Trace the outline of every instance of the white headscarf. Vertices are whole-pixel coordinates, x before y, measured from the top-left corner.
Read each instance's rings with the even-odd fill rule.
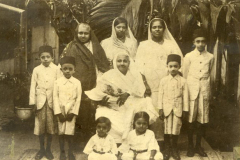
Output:
[[[137,42],[137,41],[134,36],[132,32],[129,27],[128,25],[127,27],[127,31],[126,29],[125,35],[126,39],[128,38],[129,40],[133,42],[135,46],[131,45],[130,47],[132,48],[127,47],[122,41],[117,38],[117,36],[114,25],[116,19],[120,18],[119,17],[115,18],[112,24],[112,33],[110,38],[112,39],[113,45],[117,47],[118,48],[120,48],[126,50],[132,58],[136,56],[131,54],[136,54]],[[129,53],[131,52],[135,52],[133,53]],[[130,49],[130,52],[129,51]]]
[[[165,26],[165,29],[163,35],[163,40],[165,39],[171,41],[175,48],[178,50],[180,56],[181,55],[182,55],[181,49],[179,47],[177,43],[172,35],[168,29],[166,22],[162,19],[160,18],[155,18],[151,20],[148,27],[148,40],[152,40],[151,28],[151,24],[155,21],[163,21]]]

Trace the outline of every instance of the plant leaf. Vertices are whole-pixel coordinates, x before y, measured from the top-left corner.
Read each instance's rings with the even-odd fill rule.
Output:
[[[211,20],[212,24],[213,32],[216,33],[217,23],[217,19],[218,21],[219,14],[223,6],[223,5],[217,7],[212,4],[210,4],[211,14]]]

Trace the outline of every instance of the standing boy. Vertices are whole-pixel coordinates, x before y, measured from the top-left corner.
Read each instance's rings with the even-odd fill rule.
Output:
[[[167,59],[167,66],[169,74],[169,75],[165,77],[160,81],[159,90],[158,104],[159,110],[159,114],[161,119],[164,119],[164,139],[165,147],[164,156],[164,160],[168,160],[170,158],[170,154],[175,160],[179,160],[181,159],[179,153],[177,149],[177,144],[178,138],[182,124],[182,118],[185,118],[189,109],[188,94],[188,90],[186,80],[179,75],[179,71],[181,64],[181,57],[178,55],[174,54],[170,54]],[[172,145],[170,142],[170,135],[172,138]]]
[[[69,146],[68,155],[68,159],[71,160],[75,160],[75,156],[73,154],[73,143],[72,139],[75,131],[75,126],[76,118],[79,112],[80,104],[81,99],[82,89],[80,81],[73,77],[72,76],[75,71],[75,57],[66,56],[62,58],[60,62],[61,66],[61,72],[62,70],[64,76],[55,81],[54,86],[53,98],[54,104],[54,114],[57,115],[58,119],[58,132],[59,136],[60,152],[60,160],[64,160],[67,158],[66,157],[64,149],[64,144],[65,138],[68,142],[68,148]]]
[[[206,34],[203,29],[198,29],[194,31],[193,38],[193,42],[196,47],[193,51],[187,54],[184,59],[183,75],[187,80],[189,91],[189,101],[190,105],[189,114],[188,140],[188,149],[187,156],[192,157],[194,156],[194,153],[198,153],[201,157],[207,157],[207,155],[201,147],[201,139],[205,133],[206,124],[209,122],[209,114],[210,80],[210,75],[212,68],[214,60],[213,55],[205,50],[207,42]],[[197,132],[195,149],[193,149],[193,129],[196,124]]]
[[[32,76],[31,83],[29,101],[29,105],[30,105],[34,106],[35,116],[35,121],[34,134],[39,136],[40,148],[34,159],[38,160],[40,159],[44,156],[49,159],[53,159],[54,158],[51,152],[51,148],[52,136],[55,132],[54,122],[53,109],[53,85],[55,80],[61,75],[60,70],[56,65],[52,63],[53,59],[53,51],[51,46],[41,46],[39,49],[39,56],[41,61],[40,65],[34,68]],[[47,135],[47,146],[45,151],[44,143],[44,139],[46,133]]]

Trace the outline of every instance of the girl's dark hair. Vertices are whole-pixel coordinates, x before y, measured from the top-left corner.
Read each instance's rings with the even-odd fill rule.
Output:
[[[121,23],[123,23],[127,26],[125,27],[128,27],[128,23],[126,19],[121,17],[117,17],[114,22],[114,27]]]
[[[150,30],[151,32],[152,25],[154,22],[158,21],[162,24],[164,31],[166,28],[164,21],[165,20],[159,19],[153,19],[150,24]]]
[[[96,127],[98,123],[104,123],[109,127],[109,131],[111,127],[111,122],[108,118],[104,117],[100,117],[95,121]]]
[[[148,123],[149,126],[149,122],[150,118],[147,112],[141,111],[139,112],[137,112],[134,117],[133,128],[135,128],[135,122],[140,118],[141,118],[145,119]]]

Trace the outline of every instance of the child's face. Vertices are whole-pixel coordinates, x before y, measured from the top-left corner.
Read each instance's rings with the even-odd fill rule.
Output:
[[[75,74],[75,68],[73,64],[66,63],[61,66],[61,71],[62,71],[64,76],[68,79],[73,75],[74,72]]]
[[[148,123],[144,118],[140,118],[136,120],[135,123],[135,128],[137,133],[140,134],[144,134],[146,131],[148,127]]]
[[[97,133],[99,137],[106,137],[107,134],[109,130],[109,126],[105,123],[98,123],[96,127]]]
[[[167,66],[168,68],[169,73],[174,77],[175,76],[178,74],[178,71],[180,67],[179,63],[174,61],[170,61],[172,62],[169,62]]]
[[[44,52],[40,54],[40,59],[42,64],[46,67],[48,67],[53,60],[53,59],[50,53],[46,52]]]
[[[206,42],[206,41],[205,37],[199,37],[195,38],[194,42],[193,42],[196,47],[197,48],[199,52],[201,52],[205,50]]]

